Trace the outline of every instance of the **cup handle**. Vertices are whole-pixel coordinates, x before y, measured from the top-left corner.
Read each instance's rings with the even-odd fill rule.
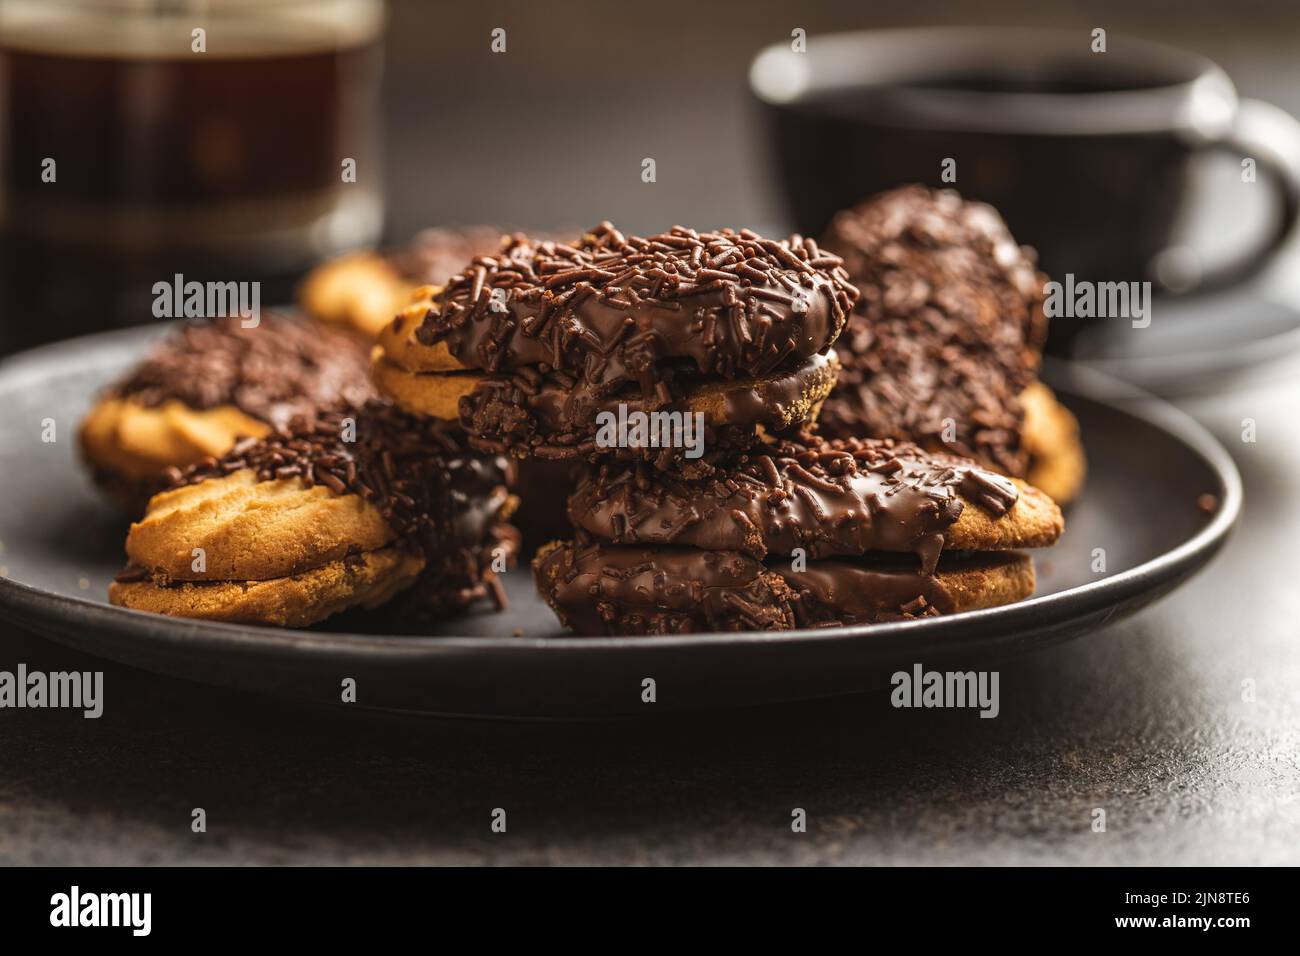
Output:
[[[1254,158],[1257,171],[1270,177],[1280,200],[1279,213],[1273,228],[1263,242],[1204,274],[1193,288],[1196,293],[1218,290],[1240,283],[1259,271],[1291,236],[1300,218],[1300,121],[1282,109],[1262,101],[1244,98],[1240,103],[1233,125],[1222,138],[1206,144],[1207,148],[1226,151],[1242,158]]]

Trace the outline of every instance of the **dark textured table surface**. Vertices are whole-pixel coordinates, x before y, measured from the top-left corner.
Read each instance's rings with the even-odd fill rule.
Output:
[[[0,624],[0,669],[106,668],[107,708],[99,721],[63,711],[0,710],[0,863],[692,862],[697,863],[1299,863],[1300,859],[1300,596],[1295,577],[1300,516],[1300,362],[1255,372],[1226,392],[1180,403],[1213,429],[1239,462],[1245,483],[1246,509],[1234,539],[1208,569],[1165,600],[1123,624],[1001,665],[1001,716],[983,721],[970,711],[893,711],[885,694],[755,711],[603,724],[427,722],[310,711],[170,680],[85,658]],[[668,219],[767,221],[778,209],[764,194],[743,111],[743,61],[758,44],[789,33],[784,6],[764,2],[768,16],[692,13],[687,38],[669,45],[675,63],[704,62],[729,77],[701,97],[678,95],[660,73],[647,89],[634,68],[672,21],[647,21],[651,41],[627,45],[628,69],[606,71],[601,93],[565,65],[558,97],[605,131],[578,144],[524,118],[492,134],[515,143],[521,135],[542,152],[523,166],[513,152],[443,135],[456,112],[437,122],[402,122],[439,96],[443,109],[472,112],[463,81],[441,85],[430,70],[457,73],[455,61],[423,54],[427,41],[452,47],[453,33],[399,28],[390,51],[390,158],[395,237],[435,220],[501,219],[531,226],[610,215],[636,228]],[[1201,48],[1226,63],[1245,91],[1296,109],[1293,57],[1267,19],[1242,16],[1229,31],[1199,4],[1200,13],[1157,24],[1163,37]],[[660,160],[667,174],[655,193],[622,185],[646,149],[641,139],[665,117],[686,125]],[[551,19],[551,8],[510,6],[521,70],[553,61],[550,43],[529,42],[528,17]],[[811,31],[872,22],[856,2],[805,13]],[[560,158],[580,164],[572,191],[530,190],[529,177],[548,179]],[[716,161],[701,167],[684,146],[709,135]],[[1044,4],[1023,4],[1002,19],[1043,22]],[[502,187],[478,192],[460,187],[471,168]],[[918,20],[939,23],[950,9],[922,1]],[[1123,28],[1129,5],[1103,4],[1108,22]],[[466,74],[484,96],[500,92],[489,75]],[[507,833],[489,831],[493,808],[507,810]],[[790,832],[793,808],[808,811],[807,833]],[[207,833],[191,833],[191,811],[206,810]],[[457,17],[486,36],[488,14]],[[1258,441],[1241,442],[1242,419],[1256,421]],[[1091,830],[1096,808],[1106,810],[1106,832]],[[1254,702],[1243,700],[1243,681],[1254,681]]]
[[[1278,366],[1227,395],[1189,402],[1234,452],[1245,478],[1246,511],[1234,539],[1209,568],[1169,598],[1124,624],[1001,665],[1001,716],[983,721],[970,712],[892,710],[885,694],[761,710],[601,724],[420,721],[304,710],[102,664],[0,625],[0,669],[107,668],[105,716],[93,721],[66,711],[0,710],[0,863],[258,863],[429,862],[1300,863],[1300,592],[1294,586],[1295,535],[1300,519],[1293,478],[1300,467],[1300,387],[1295,364]],[[1257,422],[1258,442],[1240,442],[1241,419]],[[791,832],[792,809],[808,811],[807,833]],[[507,833],[489,830],[493,809],[506,809]],[[191,812],[206,810],[207,833],[191,833]],[[1106,810],[1106,832],[1092,832],[1095,808]],[[1254,702],[1242,699],[1246,680],[1254,681]]]

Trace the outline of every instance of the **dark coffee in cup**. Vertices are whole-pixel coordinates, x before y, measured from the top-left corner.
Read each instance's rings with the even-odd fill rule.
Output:
[[[1240,100],[1225,73],[1203,57],[1144,41],[1111,35],[1100,53],[1089,31],[960,28],[871,31],[810,37],[804,53],[783,45],[767,48],[753,62],[749,79],[771,133],[777,168],[796,228],[819,235],[836,211],[905,182],[949,187],[996,206],[1020,241],[1035,246],[1048,273],[1090,281],[1153,281],[1156,287],[1210,289],[1236,282],[1258,269],[1294,228],[1300,201],[1300,129],[1293,118],[1268,104]],[[1258,244],[1213,271],[1199,272],[1168,255],[1177,219],[1190,201],[1189,169],[1193,156],[1212,147],[1252,161],[1261,185],[1276,192],[1274,223]]]
[[[43,339],[149,320],[149,289],[179,272],[198,281],[260,281],[267,301],[287,300],[293,278],[324,255],[375,241],[383,224],[377,122],[383,9],[378,0],[270,0],[255,4],[217,0],[202,4],[160,4],[150,8],[128,3],[2,0],[0,9],[0,226],[4,247],[3,345],[11,349]],[[345,178],[344,160],[355,163],[356,177]]]

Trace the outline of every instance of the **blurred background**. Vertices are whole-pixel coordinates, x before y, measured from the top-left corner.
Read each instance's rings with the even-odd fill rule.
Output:
[[[5,352],[86,331],[150,320],[151,284],[183,270],[187,278],[260,279],[264,302],[289,301],[296,280],[316,261],[348,248],[402,243],[424,226],[484,223],[539,229],[581,228],[608,217],[627,231],[652,231],[678,222],[703,228],[735,224],[776,232],[792,225],[746,72],[757,51],[803,28],[811,39],[830,31],[894,26],[965,24],[1104,28],[1185,47],[1218,61],[1242,93],[1300,114],[1300,35],[1294,5],[1283,0],[1090,2],[873,2],[830,0],[810,4],[756,0],[703,4],[674,0],[645,4],[496,2],[480,4],[367,0],[157,0],[0,0],[0,223],[0,349]],[[1267,216],[1267,200],[1208,188],[1188,227],[1207,242],[1234,243]],[[641,181],[645,157],[656,160],[655,183]],[[342,182],[341,163],[356,160],[355,182]],[[495,28],[504,28],[505,53],[491,50]],[[205,29],[205,52],[195,52],[194,27]],[[56,159],[56,181],[44,179],[46,158]]]

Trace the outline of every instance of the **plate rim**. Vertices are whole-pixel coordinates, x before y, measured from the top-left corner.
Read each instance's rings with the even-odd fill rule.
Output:
[[[1130,383],[1165,396],[1195,394],[1194,383],[1206,380],[1229,380],[1256,369],[1268,368],[1291,359],[1300,351],[1300,307],[1282,295],[1256,292],[1252,300],[1289,310],[1298,321],[1286,330],[1240,344],[1227,350],[1207,347],[1159,356],[1135,356],[1121,353],[1077,357],[1072,360],[1077,366]],[[1219,293],[1225,297],[1235,293]]]
[[[1004,621],[1009,626],[1061,605],[1077,605],[1071,619],[1121,606],[1160,583],[1176,583],[1213,557],[1239,520],[1244,494],[1240,474],[1229,452],[1203,425],[1181,410],[1131,384],[1091,368],[1048,360],[1042,366],[1049,385],[1155,426],[1176,439],[1203,460],[1222,485],[1218,510],[1196,533],[1169,550],[1135,566],[1076,587],[1003,606],[918,620],[781,631],[711,632],[687,635],[588,637],[568,635],[558,637],[376,634],[359,632],[317,631],[172,617],[118,607],[90,599],[65,595],[0,576],[0,608],[14,613],[31,629],[52,637],[38,622],[54,617],[62,627],[88,625],[188,649],[252,650],[254,654],[313,655],[334,658],[418,658],[467,652],[510,653],[522,658],[535,651],[551,654],[577,650],[628,654],[640,650],[712,649],[776,643],[804,645],[930,639],[929,649],[942,649],[945,638],[961,640]],[[96,365],[110,363],[109,351],[137,348],[172,324],[157,323],[60,341],[0,359],[0,395],[38,374],[44,379],[70,364],[87,367],[86,352],[99,353]]]

